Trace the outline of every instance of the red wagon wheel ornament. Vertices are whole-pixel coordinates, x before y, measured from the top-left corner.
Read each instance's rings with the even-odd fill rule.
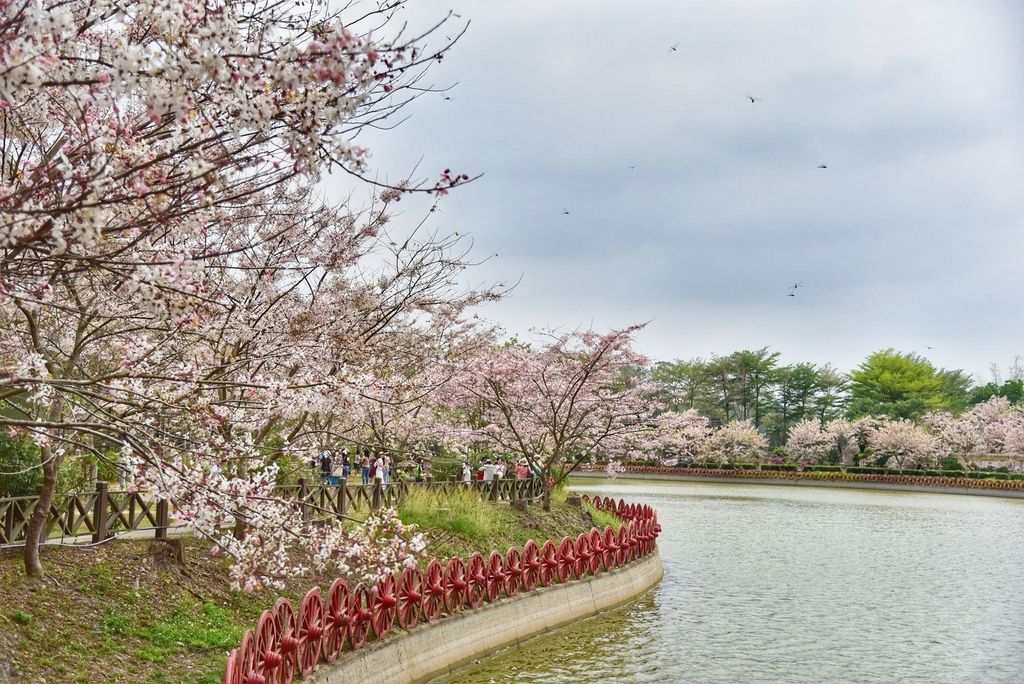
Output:
[[[398,595],[397,618],[399,625],[404,629],[410,629],[418,624],[421,609],[420,604],[422,596],[423,575],[417,566],[404,568],[398,584]]]
[[[522,578],[523,584],[524,591],[533,591],[537,586],[542,565],[539,548],[536,542],[532,538],[523,546],[523,574]]]
[[[595,553],[591,541],[591,537],[589,533],[581,533],[576,540],[577,554],[579,571],[577,576],[581,576],[584,574],[597,575],[600,570],[600,553]]]
[[[616,533],[611,526],[607,526],[603,533],[603,547],[602,558],[606,570],[613,570],[617,565],[617,557],[618,545]]]
[[[466,600],[468,585],[467,573],[465,563],[461,558],[456,556],[450,559],[446,566],[444,576],[444,604],[448,614],[454,614],[462,611]]]
[[[523,563],[522,554],[517,547],[510,547],[506,553],[504,566],[505,574],[504,590],[507,596],[512,597],[517,595],[522,585],[523,567]]]
[[[353,650],[358,650],[365,646],[372,616],[370,589],[363,583],[359,583],[351,590],[349,604],[349,639]]]
[[[551,540],[546,540],[542,546],[540,552],[540,556],[541,566],[539,576],[539,581],[542,587],[548,587],[552,585],[557,575],[558,566],[560,561],[558,551],[554,544]]]
[[[394,575],[390,573],[382,579],[378,581],[371,593],[371,625],[375,634],[378,639],[383,638],[389,634],[393,626],[397,610],[398,599],[397,584]]]
[[[239,649],[233,649],[228,656],[225,669],[224,684],[243,684],[238,655]]]
[[[322,599],[318,589],[314,588],[307,592],[301,604],[297,626],[298,634],[297,663],[301,676],[307,676],[312,673],[317,663],[319,654],[321,650],[321,641],[323,633],[324,613],[324,608]]]
[[[237,652],[235,672],[239,683],[244,684],[249,681],[251,677],[255,677],[255,673],[251,668],[254,655],[254,637],[251,630],[247,630],[244,634]]]
[[[616,537],[617,548],[616,553],[616,563],[619,567],[625,564],[629,561],[628,523],[623,523],[619,528]]]
[[[278,669],[283,659],[277,648],[278,644],[278,635],[277,622],[272,611],[264,610],[258,621],[256,630],[253,636],[252,665],[250,672],[262,678],[263,682],[269,682],[274,680]]]
[[[482,556],[479,552],[475,552],[470,556],[467,568],[467,596],[466,600],[470,608],[474,609],[479,607],[482,603],[486,590],[486,567]]]
[[[424,577],[423,597],[420,601],[424,619],[429,622],[439,619],[444,600],[443,569],[438,559],[432,559],[428,564]]]
[[[297,652],[299,641],[297,637],[296,620],[293,608],[287,598],[277,598],[273,608],[273,612],[277,625],[278,635],[278,650],[282,657],[282,662],[276,673],[274,684],[290,684],[293,679],[298,657]]]
[[[349,608],[349,590],[346,582],[342,577],[334,580],[329,590],[325,607],[324,624],[324,632],[322,640],[322,651],[324,659],[328,662],[333,662],[338,656],[343,648],[349,632],[350,619]]]
[[[501,597],[501,593],[504,585],[505,579],[504,559],[501,553],[495,550],[490,553],[487,564],[487,601],[492,602],[496,601]]]
[[[559,563],[557,569],[557,576],[560,583],[564,583],[572,579],[575,570],[576,560],[576,556],[575,541],[569,537],[563,537],[558,549],[558,553]]]

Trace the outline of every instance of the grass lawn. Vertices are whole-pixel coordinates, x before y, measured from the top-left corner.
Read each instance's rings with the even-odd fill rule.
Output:
[[[194,538],[182,538],[183,565],[169,545],[152,541],[112,541],[92,548],[47,547],[41,556],[48,576],[44,579],[25,578],[19,549],[0,551],[0,682],[106,682],[215,684],[223,681],[226,653],[238,645],[245,630],[253,628],[261,612],[271,607],[278,596],[286,596],[297,606],[308,589],[318,585],[324,592],[334,576],[303,577],[292,580],[284,591],[265,589],[249,595],[229,590],[228,562],[208,554],[210,543]],[[551,513],[532,505],[524,512],[484,503],[468,492],[442,499],[425,495],[413,497],[399,513],[406,524],[416,524],[428,533],[430,556],[445,560],[452,556],[520,546],[528,539],[555,539],[615,523],[607,513],[566,505],[564,493],[554,497]]]

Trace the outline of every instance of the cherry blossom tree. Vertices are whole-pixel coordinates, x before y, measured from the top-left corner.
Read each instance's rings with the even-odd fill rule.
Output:
[[[688,409],[682,412],[668,411],[658,414],[654,421],[655,428],[650,433],[651,441],[646,445],[649,451],[660,451],[677,456],[688,462],[702,462],[707,454],[708,439],[712,432],[709,419],[701,415],[695,409]]]
[[[768,447],[768,439],[754,427],[751,421],[731,421],[712,433],[708,440],[708,451],[711,456],[717,456],[722,462],[735,463],[759,462],[763,457]]]
[[[444,238],[395,242],[393,269],[356,267],[369,242],[379,247],[392,201],[418,188],[442,194],[468,177],[445,170],[437,182],[383,188],[369,218],[316,203],[312,185],[327,169],[364,177],[369,153],[353,142],[360,129],[379,122],[415,98],[424,69],[442,56],[417,47],[426,35],[377,40],[402,2],[361,13],[355,4],[338,12],[283,3],[231,2],[214,6],[146,0],[129,4],[72,0],[28,4],[0,1],[0,117],[4,126],[0,146],[0,315],[2,319],[0,397],[8,407],[0,423],[31,434],[40,445],[44,484],[26,545],[26,572],[40,576],[38,545],[62,460],[68,454],[118,447],[136,476],[159,495],[173,497],[201,531],[213,533],[228,515],[245,523],[249,550],[222,543],[237,558],[248,558],[240,577],[280,556],[282,538],[300,531],[282,524],[289,506],[268,496],[276,470],[265,463],[264,439],[285,425],[290,441],[307,436],[312,417],[342,412],[364,375],[352,369],[373,355],[373,341],[422,325],[453,325],[463,308],[488,297],[474,293],[452,296],[450,279],[466,265]]]
[[[907,419],[900,419],[892,421],[885,421],[872,430],[868,439],[871,447],[878,456],[886,458],[901,471],[905,468],[925,467],[933,461],[940,451],[939,441],[917,424]]]
[[[825,461],[828,457],[832,447],[832,440],[819,421],[815,418],[800,421],[789,428],[788,437],[786,445],[791,458],[809,463],[820,463]]]
[[[576,467],[598,453],[628,458],[639,445],[657,406],[652,390],[639,373],[624,373],[628,369],[646,369],[648,361],[632,349],[632,337],[643,326],[633,326],[603,334],[592,332],[545,332],[537,348],[514,343],[494,347],[469,362],[461,375],[447,387],[450,405],[461,407],[464,420],[476,428],[476,437],[498,450],[526,459],[548,485],[542,505],[549,510],[551,487],[565,480]]]

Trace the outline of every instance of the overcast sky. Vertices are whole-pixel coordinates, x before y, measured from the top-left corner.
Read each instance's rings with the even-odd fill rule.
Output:
[[[640,349],[655,360],[690,359],[765,347],[781,353],[780,363],[830,363],[847,372],[880,348],[919,353],[941,368],[960,368],[987,382],[992,362],[1006,370],[1024,347],[1024,4],[1017,0],[733,0],[729,1],[481,0],[415,0],[398,14],[419,29],[453,10],[462,15],[431,38],[437,47],[468,21],[468,30],[424,83],[451,88],[445,96],[430,92],[407,109],[410,118],[394,130],[367,137],[374,168],[398,179],[418,165],[418,177],[434,179],[444,167],[484,177],[444,198],[427,225],[473,236],[475,256],[499,255],[471,272],[473,283],[522,281],[505,301],[485,307],[480,314],[522,337],[530,327],[611,329],[649,320],[638,340]],[[404,221],[418,218],[430,204],[403,201]]]

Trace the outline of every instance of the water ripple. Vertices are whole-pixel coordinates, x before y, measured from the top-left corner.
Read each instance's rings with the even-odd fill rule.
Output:
[[[658,542],[666,576],[656,589],[631,604],[535,638],[435,681],[431,684],[502,684],[515,682],[637,684],[681,681],[701,684],[834,682],[959,684],[1024,682],[1024,544],[1024,502],[1017,500],[844,490],[690,484],[640,485],[618,482],[579,489],[654,505],[665,530]]]

